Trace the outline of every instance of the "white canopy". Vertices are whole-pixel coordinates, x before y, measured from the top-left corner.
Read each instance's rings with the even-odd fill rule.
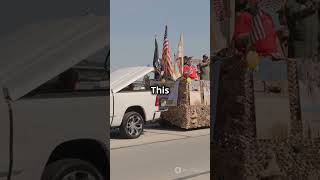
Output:
[[[101,49],[109,46],[109,36],[107,35],[109,32],[106,16],[90,16],[84,16],[48,22],[48,21],[38,23],[25,26],[17,31],[10,34],[0,40],[0,53],[1,57],[0,64],[0,82],[1,88],[8,88],[10,96],[13,100],[18,99],[36,88],[42,84],[78,63],[82,60]]]
[[[134,67],[122,68],[110,73],[110,84],[111,90],[115,93],[134,82],[140,78],[144,77],[147,74],[153,71],[155,69],[152,67],[148,67],[141,66],[137,67]]]

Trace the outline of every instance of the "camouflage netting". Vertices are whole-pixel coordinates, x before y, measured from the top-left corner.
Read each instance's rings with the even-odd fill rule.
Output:
[[[292,60],[288,60],[289,99],[290,103],[291,118],[290,127],[290,136],[286,139],[279,140],[273,139],[263,140],[257,139],[256,130],[255,112],[253,86],[253,82],[251,74],[246,68],[245,62],[234,58],[224,59],[222,64],[219,85],[219,90],[217,106],[216,122],[214,126],[214,130],[212,146],[212,154],[211,158],[213,170],[213,180],[257,180],[270,179],[299,180],[318,179],[320,176],[320,154],[319,152],[320,142],[303,137],[300,111],[299,106],[299,96],[297,78],[296,62]]]
[[[185,129],[193,129],[203,127],[209,127],[210,125],[210,106],[208,105],[189,105],[190,99],[189,94],[189,90],[190,86],[184,81],[181,81],[179,86],[178,105],[174,107],[170,107],[166,112],[161,113],[161,115],[162,119],[167,121],[171,123],[172,125]]]

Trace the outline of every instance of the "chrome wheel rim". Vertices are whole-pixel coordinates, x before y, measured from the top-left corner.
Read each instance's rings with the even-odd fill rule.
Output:
[[[142,118],[138,115],[134,115],[130,116],[127,122],[127,131],[130,136],[139,136],[137,135],[141,134],[143,127],[142,129],[143,125],[143,121]]]
[[[62,180],[97,180],[93,175],[88,172],[84,171],[73,171],[67,174],[68,175],[63,176]]]

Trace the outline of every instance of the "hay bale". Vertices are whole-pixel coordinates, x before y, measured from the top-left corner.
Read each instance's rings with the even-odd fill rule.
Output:
[[[194,129],[204,127],[210,127],[210,107],[205,105],[196,105],[192,106],[183,104],[185,105],[180,105],[176,107],[170,107],[167,111],[162,113],[161,115],[162,119],[163,119],[171,123],[171,124],[184,129]]]

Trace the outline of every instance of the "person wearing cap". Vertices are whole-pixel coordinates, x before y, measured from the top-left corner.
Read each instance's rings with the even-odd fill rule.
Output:
[[[209,80],[210,78],[209,79],[210,69],[210,64],[209,57],[205,54],[204,53],[202,62],[199,63],[200,75],[200,80]]]
[[[183,70],[183,73],[186,78],[188,78],[188,77],[193,80],[197,80],[198,79],[197,72],[197,68],[194,64],[193,66],[192,57],[191,55],[191,57],[187,57],[185,63]]]

